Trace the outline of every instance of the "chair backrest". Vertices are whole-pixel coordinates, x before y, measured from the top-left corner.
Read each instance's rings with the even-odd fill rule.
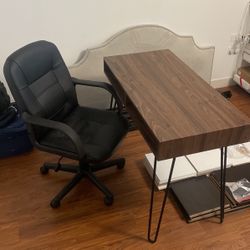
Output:
[[[46,118],[58,120],[72,110],[75,105],[77,105],[77,100],[74,86],[71,79],[69,72],[56,46],[52,43],[45,41],[37,41],[20,48],[8,57],[4,65],[4,75],[14,98],[18,106],[23,113],[25,111],[33,115],[37,115]]]

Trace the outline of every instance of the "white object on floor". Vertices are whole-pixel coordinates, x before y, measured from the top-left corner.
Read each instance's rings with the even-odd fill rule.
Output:
[[[191,177],[196,176],[207,174],[220,169],[221,151],[220,149],[215,149],[213,150],[205,151],[176,158],[176,160],[172,178],[172,182],[183,179]],[[228,147],[227,162],[227,167],[241,165],[239,164],[250,163],[250,142],[234,145]],[[157,161],[157,165],[156,174],[155,184],[159,190],[165,189],[168,179],[172,161],[172,159],[166,159],[168,160]],[[145,155],[144,164],[147,170],[151,177],[153,176],[154,160],[154,153],[150,153]]]
[[[172,177],[172,181],[176,181],[182,179],[198,175],[197,174],[197,173],[193,167],[186,158],[185,156],[181,157],[177,157],[176,160],[174,169]],[[171,166],[172,160],[173,159],[166,159],[168,160],[157,161],[156,176],[155,183],[158,189],[161,190],[165,188],[167,184]],[[150,154],[146,154],[144,160],[144,164],[147,170],[151,177],[153,176],[154,160],[154,154],[152,153],[148,153]]]
[[[198,174],[198,175],[202,175],[207,174],[213,171],[220,169],[221,165],[220,166],[221,153],[220,149],[215,149],[213,150],[205,151],[193,154],[188,155],[186,156],[187,158],[196,170]],[[231,166],[228,160],[227,163],[227,167]]]
[[[245,143],[234,145],[228,147],[228,157],[227,161],[230,165],[234,166],[250,162],[250,142],[246,142],[248,143]]]

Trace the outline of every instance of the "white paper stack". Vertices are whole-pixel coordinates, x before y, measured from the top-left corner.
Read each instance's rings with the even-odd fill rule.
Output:
[[[221,166],[221,149],[215,149],[213,150],[205,151],[181,157],[177,157],[176,160],[173,174],[172,181],[175,181],[195,176],[198,176],[211,173],[212,171],[219,170]],[[241,165],[239,164],[250,163],[250,142],[231,146],[228,147],[227,162],[227,167]],[[156,178],[155,183],[159,190],[166,188],[172,161],[172,158],[167,160],[157,161]],[[150,153],[145,155],[144,164],[147,170],[151,177],[153,176],[154,158],[154,153]]]
[[[241,144],[235,145],[233,145],[228,147],[228,160],[227,158],[228,164],[229,164],[234,166],[250,162],[250,142],[249,142]]]
[[[202,175],[207,174],[213,171],[220,169],[221,165],[220,158],[221,160],[221,153],[220,149],[215,149],[213,150],[205,151],[193,154],[188,155],[186,156],[190,162],[194,167],[196,170],[198,175]],[[228,160],[227,163],[227,167],[231,166],[231,165]]]
[[[174,169],[172,177],[172,181],[176,181],[182,179],[183,179],[197,175],[197,173],[186,157],[177,157],[176,160]],[[172,160],[173,159],[169,159],[167,160],[157,161],[156,175],[155,182],[156,185],[159,190],[166,188],[170,171]],[[145,155],[144,162],[146,168],[151,177],[153,176],[154,160],[154,153],[150,153]]]

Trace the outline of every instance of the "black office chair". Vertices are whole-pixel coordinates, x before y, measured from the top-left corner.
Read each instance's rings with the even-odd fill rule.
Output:
[[[95,176],[93,172],[116,165],[120,169],[124,167],[125,161],[123,158],[106,161],[111,155],[113,151],[127,132],[128,128],[127,120],[121,115],[122,105],[118,97],[110,84],[99,82],[79,80],[71,78],[68,70],[56,46],[50,42],[44,41],[37,41],[26,46],[18,50],[9,56],[6,61],[4,67],[4,74],[10,89],[17,104],[27,125],[30,137],[34,145],[41,150],[79,161],[79,165],[75,166],[60,164],[60,159],[57,164],[46,163],[40,168],[41,174],[47,174],[50,169],[76,173],[72,180],[54,197],[50,204],[54,208],[59,207],[62,199],[83,177],[87,178],[100,190],[105,194],[104,202],[107,206],[113,204],[113,195]],[[80,107],[77,102],[75,85],[83,85],[103,88],[110,92],[115,99],[118,106],[118,111],[104,110],[100,110],[88,107]]]

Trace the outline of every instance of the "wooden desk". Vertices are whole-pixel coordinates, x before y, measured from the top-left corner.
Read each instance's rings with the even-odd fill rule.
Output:
[[[215,148],[222,148],[221,153],[221,168],[222,172],[221,183],[221,223],[224,216],[224,192],[225,186],[226,146],[245,142],[250,140],[250,119],[238,110],[228,101],[224,98],[169,50],[148,52],[135,54],[113,56],[104,58],[104,71],[120,96],[124,104],[139,128],[145,139],[156,157],[155,161],[154,174],[156,167],[156,159],[160,160],[168,158],[173,158],[172,171],[174,166],[175,157],[198,152]],[[167,198],[167,196],[172,174],[170,170],[169,182],[165,193]],[[149,240],[155,243],[158,233],[158,231],[155,240]],[[153,191],[152,189],[151,199],[152,204]]]

